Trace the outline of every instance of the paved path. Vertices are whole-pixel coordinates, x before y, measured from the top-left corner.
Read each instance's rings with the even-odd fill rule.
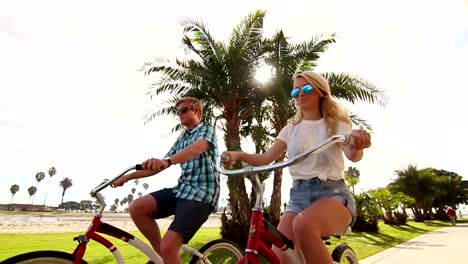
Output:
[[[411,264],[415,263],[434,264],[468,264],[468,224],[459,224],[454,227],[446,227],[420,236],[394,247],[376,254],[360,261],[360,264]]]

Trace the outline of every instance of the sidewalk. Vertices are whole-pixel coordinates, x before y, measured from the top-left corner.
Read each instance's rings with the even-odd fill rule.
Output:
[[[413,263],[436,264],[446,263],[455,264],[464,264],[468,263],[468,224],[456,224],[458,226],[442,228],[432,232],[420,236],[394,247],[381,252],[359,261],[360,264],[406,264]]]

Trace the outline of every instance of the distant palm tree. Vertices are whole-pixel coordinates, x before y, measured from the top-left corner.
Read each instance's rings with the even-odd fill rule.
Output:
[[[139,181],[138,179],[135,179],[134,182],[135,185],[138,185]]]
[[[35,194],[37,191],[39,182],[41,182],[45,177],[45,173],[43,172],[37,172],[35,176],[37,182],[36,186],[36,190]],[[35,196],[34,194],[31,204],[35,203],[34,202]]]
[[[138,197],[142,197],[142,192],[138,192]]]
[[[143,183],[143,185],[142,185],[145,190],[147,190],[149,188],[149,184],[147,183]]]
[[[54,167],[50,167],[52,168],[49,168],[48,172],[49,176],[50,176],[48,185],[44,201],[43,205],[45,205],[49,190],[52,177],[56,174],[56,168]]]
[[[17,192],[18,192],[20,188],[19,185],[15,184],[14,184],[10,187],[10,191],[12,195],[10,202],[11,205],[13,197]]]
[[[72,186],[73,185],[72,181],[73,180],[67,177],[66,177],[62,180],[61,180],[59,185],[63,188],[61,203],[62,205],[63,203],[63,201],[66,190]]]
[[[356,186],[359,182],[360,172],[356,167],[352,167],[350,166],[344,173],[346,181],[348,184],[352,189],[352,193],[355,194],[355,184]]]
[[[127,197],[129,205],[132,201],[133,201],[133,198],[134,200],[133,194],[129,194]]]
[[[136,192],[136,188],[132,188],[131,191],[132,195],[133,194]]]
[[[37,187],[33,186],[30,186],[28,189],[28,193],[30,197],[29,196],[28,204],[29,202],[30,201],[32,196],[35,195],[36,191],[37,191]]]

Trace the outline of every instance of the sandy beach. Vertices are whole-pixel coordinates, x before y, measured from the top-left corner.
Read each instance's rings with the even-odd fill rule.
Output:
[[[85,232],[89,226],[94,215],[92,214],[69,214],[67,215],[54,216],[48,215],[26,215],[4,215],[0,216],[0,233],[54,233],[73,232]],[[126,231],[136,231],[137,229],[128,214],[104,214],[102,221],[115,226]],[[221,225],[220,215],[212,214],[202,227],[220,227]],[[156,220],[161,230],[166,230],[172,221],[172,217]]]

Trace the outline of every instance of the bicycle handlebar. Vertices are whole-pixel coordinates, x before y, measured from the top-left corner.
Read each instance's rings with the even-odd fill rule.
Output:
[[[103,195],[99,192],[111,185],[118,179],[123,176],[128,172],[132,170],[139,170],[143,169],[141,164],[137,164],[128,168],[112,179],[110,180],[106,179],[95,187],[90,193],[91,196],[96,198],[98,202],[100,205],[100,210],[98,214],[100,216],[102,216],[102,212],[103,213],[106,206],[106,204]]]
[[[354,142],[353,136],[349,135],[335,135],[330,137],[323,143],[319,146],[313,149],[307,151],[288,160],[267,165],[259,166],[248,166],[241,169],[229,170],[224,169],[221,165],[221,162],[227,162],[230,157],[221,155],[217,160],[216,165],[217,168],[220,173],[229,176],[245,176],[258,173],[264,172],[268,172],[273,170],[290,166],[295,164],[301,161],[309,156],[315,155],[326,149],[332,145],[336,143],[340,143],[347,144]]]

